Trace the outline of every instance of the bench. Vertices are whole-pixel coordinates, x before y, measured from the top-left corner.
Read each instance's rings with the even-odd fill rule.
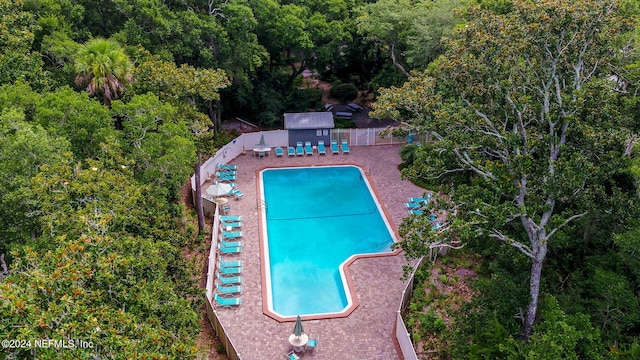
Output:
[[[337,112],[336,111],[335,116],[340,117],[346,118],[351,120],[352,114],[351,112]]]
[[[324,107],[325,107],[325,111],[332,111],[333,109],[333,105],[329,104],[325,104]]]
[[[358,112],[363,110],[363,106],[362,108],[360,105],[353,103],[351,103],[346,106],[349,110],[350,110]]]

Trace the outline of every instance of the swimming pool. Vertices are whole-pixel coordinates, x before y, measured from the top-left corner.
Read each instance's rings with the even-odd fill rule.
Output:
[[[262,232],[263,250],[268,308],[277,315],[284,317],[300,315],[339,314],[352,305],[353,301],[342,265],[354,255],[388,252],[395,239],[394,233],[371,189],[370,184],[360,167],[350,166],[324,166],[268,169],[260,171],[261,195],[264,200],[261,213],[263,223]]]

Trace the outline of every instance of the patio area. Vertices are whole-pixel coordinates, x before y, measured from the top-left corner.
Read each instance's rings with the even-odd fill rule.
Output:
[[[279,167],[297,165],[355,164],[361,166],[377,191],[379,200],[389,216],[394,229],[408,213],[404,207],[407,197],[423,195],[424,190],[405,180],[401,180],[397,166],[401,161],[398,155],[399,144],[376,146],[352,146],[350,154],[301,156],[289,157],[277,157],[272,152],[271,156],[255,157],[250,150],[228,162],[239,166],[236,183],[245,195],[240,200],[228,199],[231,206],[230,214],[243,216],[243,249],[240,255],[223,257],[227,259],[239,259],[243,261],[242,304],[234,309],[220,308],[216,309],[217,316],[242,360],[286,359],[285,354],[292,348],[287,339],[293,330],[294,322],[279,322],[263,313],[263,304],[258,213],[260,204],[257,199],[257,170],[266,167]],[[305,333],[312,337],[319,337],[317,352],[297,354],[304,359],[400,359],[393,335],[393,330],[404,284],[400,279],[403,267],[406,263],[403,254],[358,259],[349,266],[348,274],[353,282],[360,304],[348,317],[328,319],[303,321]],[[330,203],[331,199],[320,200]]]

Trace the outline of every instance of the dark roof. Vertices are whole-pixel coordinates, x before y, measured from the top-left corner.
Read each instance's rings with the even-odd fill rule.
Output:
[[[285,129],[321,129],[334,128],[335,126],[332,112],[317,112],[295,113],[284,113],[284,125]]]

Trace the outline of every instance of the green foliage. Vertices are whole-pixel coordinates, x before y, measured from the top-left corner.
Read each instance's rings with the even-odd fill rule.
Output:
[[[130,60],[118,43],[114,41],[100,38],[89,40],[77,53],[74,59],[77,76],[75,80],[77,85],[86,86],[86,91],[92,95],[100,95],[102,100],[106,105],[110,105],[111,101],[117,99],[122,96],[126,85],[133,79],[131,73],[133,65]]]
[[[72,155],[68,152],[71,146],[65,138],[50,135],[39,125],[26,122],[22,109],[2,107],[2,111],[0,115],[0,166],[3,170],[0,174],[0,191],[3,195],[0,199],[0,230],[0,254],[6,253],[10,249],[18,245],[22,245],[39,236],[39,215],[41,210],[37,201],[37,194],[30,188],[30,181],[40,171],[41,167],[61,161]]]
[[[337,129],[341,129],[356,128],[356,126],[355,122],[349,119],[344,118],[340,117],[336,116],[338,117],[334,117],[335,128]]]
[[[112,113],[121,120],[129,158],[135,162],[134,171],[136,177],[145,183],[154,183],[167,189],[170,194],[178,193],[181,185],[191,172],[195,159],[196,149],[193,136],[187,124],[175,121],[176,108],[167,103],[163,103],[154,95],[149,93],[145,95],[136,95],[128,102],[115,101],[112,106]]]
[[[383,49],[387,53],[396,69],[406,79],[409,75],[410,70],[423,70],[444,51],[441,43],[443,38],[451,35],[455,26],[462,21],[454,10],[465,5],[466,1],[454,0],[420,1],[396,0],[382,0],[366,4],[358,9],[359,16],[356,20],[358,33],[369,36],[373,45]],[[398,85],[394,83],[386,83],[379,78],[376,83],[387,86]]]
[[[137,358],[141,353],[148,357],[165,358],[191,358],[195,356],[194,332],[197,328],[198,316],[188,302],[173,294],[171,281],[163,272],[166,268],[167,254],[173,250],[166,243],[140,238],[83,235],[79,237],[61,236],[55,240],[57,245],[54,250],[39,252],[30,248],[13,254],[17,259],[12,268],[12,274],[0,284],[3,295],[0,312],[4,322],[5,336],[15,339],[81,339],[94,343],[94,348],[69,350],[59,348],[37,349],[35,355],[41,358],[74,359],[78,357]],[[25,356],[32,350],[26,349],[11,350],[13,356]]]
[[[100,152],[99,144],[104,142],[107,136],[115,130],[109,110],[98,102],[89,98],[87,93],[78,93],[68,87],[61,87],[55,91],[43,94],[39,99],[34,117],[34,120],[45,128],[51,133],[68,139],[77,158],[93,158]]]
[[[640,310],[637,296],[634,293],[634,288],[629,282],[625,275],[597,268],[588,277],[588,284],[585,292],[590,295],[587,301],[587,308],[591,313],[594,324],[600,327],[604,337],[605,336],[611,341],[617,341],[626,340],[619,334],[625,334],[634,329],[640,324]]]
[[[322,97],[322,91],[318,89],[314,88],[305,88],[301,89],[294,89],[290,95],[288,99],[289,107],[289,112],[305,112],[311,109],[315,109],[321,103]]]
[[[635,192],[627,175],[629,163],[623,156],[623,147],[630,121],[601,79],[610,70],[599,67],[603,58],[613,58],[617,52],[614,39],[627,28],[616,3],[596,0],[567,3],[549,2],[514,2],[514,11],[502,16],[473,5],[465,14],[468,22],[457,37],[447,43],[448,50],[432,69],[422,74],[416,73],[403,87],[382,91],[374,115],[407,121],[417,132],[432,132],[437,135],[433,141],[423,144],[414,165],[402,173],[439,184],[450,197],[437,199],[429,210],[455,212],[440,232],[428,231],[429,224],[420,219],[410,218],[408,225],[401,227],[407,254],[422,255],[428,253],[429,245],[458,238],[464,241],[485,241],[496,239],[517,249],[532,261],[529,280],[531,292],[523,330],[525,338],[531,333],[541,284],[542,264],[550,250],[562,249],[581,235],[575,220],[582,219],[587,224],[605,218],[604,223],[627,222],[638,210]],[[591,72],[575,72],[576,66],[591,68]]]
[[[438,317],[433,311],[428,311],[427,313],[423,313],[418,316],[419,323],[418,327],[422,337],[424,338],[429,336],[431,334],[438,334],[444,330],[447,327],[442,318]]]
[[[463,351],[467,351],[466,358],[471,359],[492,359],[505,358],[507,357],[507,353],[504,348],[504,343],[509,341],[510,335],[506,328],[498,321],[497,317],[494,312],[493,317],[488,317],[487,322],[477,326],[473,335],[473,342],[468,345]]]
[[[372,79],[369,84],[370,90],[377,92],[382,90],[385,88],[389,88],[395,86],[401,86],[406,80],[407,82],[407,78],[398,68],[389,65],[385,65]]]
[[[48,74],[43,71],[43,63],[40,54],[32,49],[36,33],[40,28],[33,13],[24,10],[24,0],[0,0],[0,15],[2,19],[0,26],[0,58],[0,84],[12,83],[20,80],[41,88],[49,87]]]
[[[398,151],[399,154],[401,159],[406,166],[408,166],[412,165],[416,158],[416,153],[420,147],[416,144],[404,144]]]
[[[330,96],[335,99],[341,102],[341,103],[345,103],[356,99],[358,95],[358,90],[356,86],[352,84],[348,83],[336,83],[331,86],[330,91]]]
[[[508,359],[604,359],[605,349],[601,341],[599,331],[591,325],[588,316],[583,314],[567,315],[561,310],[555,298],[549,296],[545,298],[541,313],[542,320],[535,327],[535,332],[527,343],[511,339],[502,348],[510,352]]]

